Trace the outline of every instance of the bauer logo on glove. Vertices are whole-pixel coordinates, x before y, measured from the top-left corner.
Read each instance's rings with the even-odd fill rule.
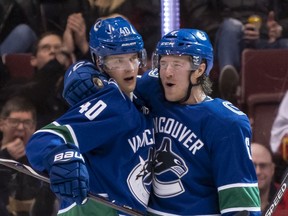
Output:
[[[51,190],[55,193],[58,198],[63,199],[70,203],[74,203],[81,204],[85,203],[89,189],[89,175],[86,167],[85,162],[79,150],[75,145],[71,144],[63,144],[56,147],[46,156],[44,165],[49,175],[50,179],[50,186]]]
[[[68,161],[72,159],[77,158],[83,160],[84,163],[84,160],[82,156],[79,152],[71,151],[65,151],[67,152],[56,154],[54,157],[54,162],[61,161]]]

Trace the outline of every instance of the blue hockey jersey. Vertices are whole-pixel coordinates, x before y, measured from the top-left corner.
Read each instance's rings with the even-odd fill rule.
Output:
[[[54,147],[68,143],[76,144],[84,158],[89,173],[90,191],[94,193],[106,196],[112,201],[120,205],[124,205],[140,211],[146,211],[151,185],[152,176],[151,175],[153,150],[154,146],[154,135],[153,122],[150,117],[139,112],[129,98],[120,91],[116,83],[110,81],[108,85],[69,109],[65,114],[52,123],[35,132],[27,146],[27,155],[32,166],[37,170],[44,171],[44,159]],[[62,204],[62,212],[76,204],[68,203]]]
[[[135,94],[146,102],[153,116],[155,127],[156,156],[155,161],[153,183],[153,192],[150,197],[148,211],[154,215],[221,215],[230,216],[239,211],[248,210],[251,216],[260,216],[260,200],[256,174],[250,153],[251,130],[249,121],[246,115],[227,101],[208,97],[201,103],[190,105],[184,105],[167,102],[164,98],[157,71],[155,70],[145,73],[137,83]]]

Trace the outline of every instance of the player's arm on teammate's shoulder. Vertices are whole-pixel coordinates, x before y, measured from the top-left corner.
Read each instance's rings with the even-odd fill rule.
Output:
[[[103,73],[98,71],[93,63],[86,61],[79,61],[69,67],[65,74],[64,79],[64,85],[63,94],[62,94],[64,98],[71,106],[81,101],[105,86],[107,84],[109,77]]]

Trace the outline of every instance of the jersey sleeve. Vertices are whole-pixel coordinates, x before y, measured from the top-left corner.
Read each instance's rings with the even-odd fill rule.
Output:
[[[44,168],[42,163],[43,159],[51,150],[57,146],[69,143],[77,146],[82,154],[96,149],[99,151],[109,151],[113,146],[115,139],[121,139],[129,133],[136,133],[141,123],[141,119],[135,119],[140,117],[134,113],[136,110],[128,97],[123,94],[115,83],[111,83],[106,87],[97,92],[93,97],[89,97],[87,100],[83,100],[83,103],[77,104],[71,108],[62,116],[52,123],[42,128],[35,133],[27,144],[27,155],[32,166],[42,172]],[[123,123],[126,127],[122,127]]]
[[[222,215],[233,215],[237,211],[246,210],[250,211],[250,215],[260,215],[260,199],[256,173],[252,160],[250,145],[251,143],[251,130],[249,121],[246,115],[238,110],[232,110],[235,108],[230,108],[227,112],[223,113],[226,117],[226,121],[222,121],[222,125],[219,125],[219,121],[216,121],[217,125],[210,125],[211,129],[210,134],[211,144],[211,160],[214,179],[218,191],[219,199],[219,206]],[[216,126],[222,129],[213,131]]]
[[[55,148],[60,145],[65,144],[65,140],[63,136],[60,134],[47,132],[43,129],[37,131],[32,136],[27,144],[26,149],[26,155],[29,161],[33,168],[41,172],[45,170],[44,165],[44,161],[47,155]]]

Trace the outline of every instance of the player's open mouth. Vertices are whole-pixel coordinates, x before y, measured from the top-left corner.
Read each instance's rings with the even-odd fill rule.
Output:
[[[166,86],[171,87],[175,85],[176,84],[170,83],[166,83]]]
[[[130,81],[134,79],[133,75],[132,77],[128,77],[123,80],[127,81]]]

